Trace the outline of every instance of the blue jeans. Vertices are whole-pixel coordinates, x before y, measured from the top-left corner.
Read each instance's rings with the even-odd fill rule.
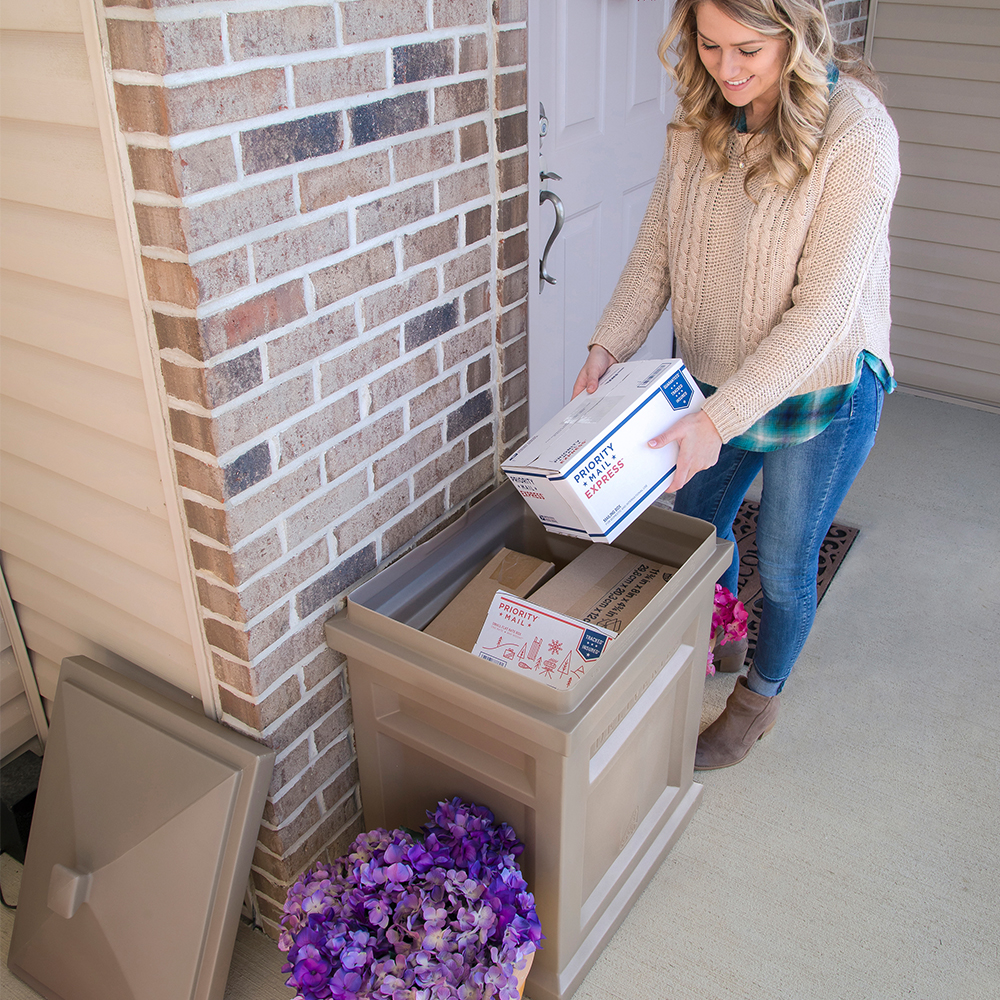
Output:
[[[773,695],[781,691],[808,636],[815,616],[817,600],[816,582],[820,547],[842,502],[873,445],[881,414],[884,390],[872,371],[866,365],[857,389],[822,432],[806,442],[767,453],[748,452],[724,444],[716,465],[697,474],[677,493],[674,510],[713,522],[719,537],[734,541],[733,523],[739,507],[758,472],[763,471],[763,484],[756,536],[763,601],[759,634],[747,685],[761,695]],[[738,588],[739,556],[734,547],[733,563],[718,581],[735,594]]]

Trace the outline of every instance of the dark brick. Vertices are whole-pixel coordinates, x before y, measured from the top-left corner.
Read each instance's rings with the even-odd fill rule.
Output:
[[[330,112],[276,124],[241,134],[240,140],[244,171],[249,174],[282,166],[339,151],[343,148],[343,136],[339,112]]]
[[[509,115],[500,119],[497,124],[497,144],[499,152],[506,152],[526,145],[528,132],[527,123],[527,114],[523,112],[517,114]]]
[[[269,448],[267,442],[261,442],[236,459],[235,461],[224,467],[226,497],[233,497],[265,479],[271,474],[271,461]]]
[[[507,270],[524,263],[528,257],[528,250],[527,231],[522,231],[499,241],[498,252],[498,269]]]
[[[505,67],[525,64],[527,56],[526,30],[522,28],[500,31],[497,46],[498,65]]]
[[[468,365],[466,378],[467,382],[467,391],[473,392],[485,385],[489,382],[492,372],[491,359],[487,356],[478,359]]]
[[[504,379],[518,369],[524,367],[527,363],[527,338],[523,337],[504,348],[500,351],[501,365],[501,374]]]
[[[176,317],[153,311],[154,327],[158,344],[161,349],[175,348],[198,360],[204,360],[205,356],[197,319],[190,317]]]
[[[526,75],[523,71],[499,75],[496,79],[496,102],[498,110],[507,110],[524,105],[526,101]]]
[[[462,37],[460,41],[459,64],[459,72],[464,73],[487,69],[488,63],[488,40],[485,34]]]
[[[209,405],[213,407],[221,405],[262,384],[263,378],[260,351],[255,349],[244,354],[218,364],[206,370],[206,384]]]
[[[489,281],[468,290],[464,296],[464,305],[465,321],[469,322],[489,310],[491,303],[491,290]]]
[[[491,205],[486,205],[465,213],[465,245],[472,245],[489,236],[491,232]]]
[[[328,603],[376,567],[375,544],[370,543],[362,549],[340,562],[336,568],[302,590],[296,597],[296,610],[300,619],[304,619],[324,605]]]
[[[426,93],[411,93],[350,109],[348,113],[354,146],[358,146],[391,136],[404,134],[425,127],[429,120]]]
[[[500,306],[508,306],[527,296],[528,292],[528,267],[522,267],[521,269],[505,274],[497,284],[497,293]]]
[[[501,201],[498,210],[498,231],[504,232],[518,227],[525,224],[527,220],[528,199],[526,192]]]
[[[216,451],[216,445],[212,432],[213,428],[212,423],[208,418],[182,410],[170,408],[169,415],[171,432],[173,440],[204,452],[215,455]]]
[[[492,448],[494,443],[494,429],[492,424],[487,424],[473,431],[469,437],[469,460],[471,461]]]
[[[411,351],[457,326],[459,321],[457,299],[452,302],[436,307],[406,322],[404,329],[404,348],[407,352]]]
[[[522,435],[526,435],[528,423],[528,405],[525,401],[515,408],[505,413],[502,419],[502,440],[504,444],[504,452],[500,459],[505,460],[515,449],[510,445]]]
[[[486,154],[489,150],[488,134],[485,122],[479,121],[462,127],[459,132],[460,154],[462,161],[470,160]]]
[[[498,335],[499,343],[504,344],[524,334],[527,327],[527,311],[526,306],[522,304],[510,310],[502,315],[499,326]]]
[[[527,392],[528,386],[526,369],[506,380],[501,387],[501,409],[507,410],[527,399]]]
[[[461,407],[447,415],[447,441],[453,440],[487,417],[493,412],[493,396],[492,391],[486,390],[466,401]]]
[[[526,185],[528,181],[528,158],[526,154],[520,152],[499,161],[498,172],[500,188],[504,192]]]
[[[452,39],[444,39],[440,41],[400,46],[393,49],[394,84],[401,84],[450,75],[454,70],[454,51]]]

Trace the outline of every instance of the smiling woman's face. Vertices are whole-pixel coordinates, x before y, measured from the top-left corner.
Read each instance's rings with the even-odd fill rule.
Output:
[[[729,17],[711,2],[707,0],[696,8],[699,56],[706,69],[715,80],[727,101],[734,106],[746,108],[748,126],[752,131],[764,121],[776,104],[779,94],[779,82],[788,46],[787,40],[765,36]]]

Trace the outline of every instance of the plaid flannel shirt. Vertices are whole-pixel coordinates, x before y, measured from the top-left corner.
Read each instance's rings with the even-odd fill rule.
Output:
[[[896,389],[896,383],[881,360],[865,350],[858,358],[855,378],[851,384],[831,387],[800,395],[790,397],[779,404],[754,423],[748,430],[727,442],[731,446],[754,452],[767,452],[802,443],[818,435],[830,424],[837,412],[852,396],[860,381],[865,364],[872,370],[887,394]],[[698,381],[698,385],[706,397],[714,393],[717,388]]]

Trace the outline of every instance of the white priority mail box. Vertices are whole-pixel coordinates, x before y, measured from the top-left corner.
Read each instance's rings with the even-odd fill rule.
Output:
[[[589,624],[541,607],[521,598],[499,591],[495,596],[477,642],[472,651],[475,655],[506,668],[526,673],[551,687],[564,690],[572,687],[590,671],[616,633],[595,624]]]
[[[667,489],[676,466],[677,446],[672,444],[660,449],[649,448],[648,441],[686,414],[700,410],[705,398],[680,359],[623,362],[609,367],[594,394],[580,393],[502,464],[504,472],[548,530],[603,542],[611,542]]]

